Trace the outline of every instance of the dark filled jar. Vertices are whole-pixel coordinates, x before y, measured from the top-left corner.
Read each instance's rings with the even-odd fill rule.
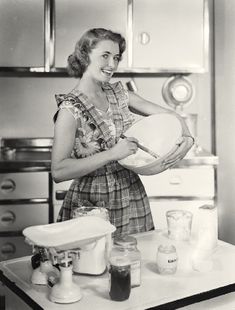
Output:
[[[109,294],[111,299],[115,301],[123,301],[128,299],[130,294],[131,288],[131,268],[130,261],[128,260],[124,257],[117,256],[113,256],[110,258],[109,265],[109,273],[110,285]]]
[[[128,235],[123,235],[115,238],[114,239],[114,243],[112,252],[120,255],[121,256],[125,257],[130,260],[131,266],[131,286],[132,288],[137,287],[141,285],[141,253],[138,248],[137,245],[137,240],[135,237]]]

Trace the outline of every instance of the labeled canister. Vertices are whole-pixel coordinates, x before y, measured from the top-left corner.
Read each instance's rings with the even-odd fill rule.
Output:
[[[160,245],[158,248],[156,258],[157,265],[158,271],[161,274],[173,274],[176,272],[177,268],[178,257],[177,254],[175,246],[167,244],[168,245]]]

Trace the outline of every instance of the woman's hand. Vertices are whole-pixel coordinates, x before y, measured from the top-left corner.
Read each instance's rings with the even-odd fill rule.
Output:
[[[121,139],[109,150],[112,160],[120,160],[128,156],[136,153],[138,149],[137,142],[139,141],[135,138],[133,137],[129,137],[127,138]]]
[[[180,143],[177,143],[173,152],[173,154],[169,155],[163,162],[165,169],[167,169],[172,166],[177,162],[183,159],[189,150],[190,150],[194,143],[194,138],[191,136],[187,135],[183,135],[181,139],[182,140],[178,142]]]

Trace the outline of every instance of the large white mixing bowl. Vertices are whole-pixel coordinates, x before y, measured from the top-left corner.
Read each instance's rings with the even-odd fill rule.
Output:
[[[160,156],[156,159],[149,154],[140,149],[136,153],[118,161],[121,165],[141,175],[151,175],[159,173],[166,169],[163,163],[167,156],[175,152],[177,145],[182,139],[182,126],[180,121],[175,115],[167,113],[161,113],[145,117],[133,124],[125,133],[125,137],[134,137],[138,139],[139,143],[145,146]]]

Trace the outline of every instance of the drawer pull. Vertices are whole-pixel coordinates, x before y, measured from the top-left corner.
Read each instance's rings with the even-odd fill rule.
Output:
[[[6,211],[1,217],[1,223],[6,226],[10,225],[14,223],[16,219],[16,217],[14,213],[10,211]]]
[[[57,190],[55,196],[56,200],[63,200],[64,199],[67,192],[66,190]]]
[[[1,253],[4,257],[8,257],[12,255],[16,252],[16,248],[14,244],[10,243],[6,243],[2,245],[1,249]]]
[[[180,176],[175,176],[171,178],[169,182],[171,185],[180,185],[182,182],[182,180]]]
[[[16,186],[15,182],[11,179],[5,179],[1,184],[1,191],[4,193],[9,193],[14,191],[16,187]]]

